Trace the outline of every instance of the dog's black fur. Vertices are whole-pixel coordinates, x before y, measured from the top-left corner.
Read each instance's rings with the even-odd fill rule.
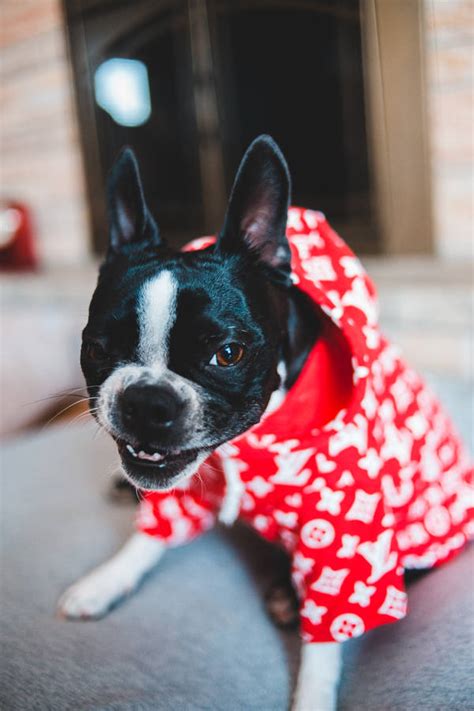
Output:
[[[166,245],[146,204],[136,159],[129,148],[122,152],[111,172],[108,189],[110,245],[90,307],[89,319],[83,334],[81,364],[87,382],[92,408],[97,405],[100,387],[117,367],[139,361],[138,295],[145,282],[165,269],[171,272],[179,286],[175,319],[168,345],[168,368],[198,388],[202,402],[202,441],[188,450],[189,432],[187,404],[172,387],[146,383],[138,384],[141,393],[134,392],[133,417],[127,417],[127,389],[116,401],[112,434],[118,442],[124,465],[131,479],[146,486],[166,487],[198,453],[207,453],[245,431],[261,419],[272,393],[280,384],[277,366],[281,360],[286,365],[285,389],[294,383],[319,333],[320,318],[305,295],[291,284],[290,251],[285,233],[290,194],[290,177],[284,157],[270,137],[260,136],[247,150],[236,177],[223,227],[215,244],[201,251],[179,252]],[[124,447],[124,441],[169,454],[166,465],[133,460]],[[242,360],[233,366],[220,368],[209,364],[213,354],[230,342],[244,349]],[[165,417],[172,427],[163,427]]]

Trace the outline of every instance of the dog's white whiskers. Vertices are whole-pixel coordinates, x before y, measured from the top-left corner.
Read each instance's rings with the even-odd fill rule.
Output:
[[[62,391],[58,391],[58,393],[47,396],[31,401],[24,402],[22,406],[25,407],[44,402],[51,400],[59,399],[69,397],[78,397],[83,396],[87,398],[87,386],[83,386],[79,387]],[[98,389],[102,386],[89,386],[89,389]]]
[[[66,422],[64,426],[66,430],[69,429],[74,425],[80,424],[84,424],[88,423],[91,419],[91,414],[87,410],[86,412],[82,412]]]
[[[43,430],[54,421],[63,414],[72,408],[84,402],[88,402],[90,398],[82,398],[78,400],[71,403],[62,409],[57,413],[50,418],[43,426],[42,430]]]

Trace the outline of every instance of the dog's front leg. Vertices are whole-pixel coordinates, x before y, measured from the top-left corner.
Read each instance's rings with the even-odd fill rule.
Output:
[[[78,620],[97,619],[103,616],[118,602],[133,591],[139,584],[143,578],[155,565],[161,557],[165,549],[165,545],[160,540],[142,533],[135,533],[127,542],[111,559],[95,569],[65,591],[58,602],[57,611],[60,616],[72,620]]]
[[[292,711],[335,711],[337,704],[337,690],[341,667],[341,643],[303,643],[300,667]]]

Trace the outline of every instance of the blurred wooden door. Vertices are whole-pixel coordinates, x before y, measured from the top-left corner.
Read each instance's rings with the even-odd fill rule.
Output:
[[[420,209],[410,210],[400,232],[394,219],[394,200],[408,192],[396,188],[400,175],[406,183],[406,161],[418,165],[423,146],[418,137],[404,145],[397,137],[396,106],[382,91],[404,91],[403,75],[380,70],[390,64],[390,22],[394,23],[377,0],[303,0],[64,0],[68,27],[90,203],[94,248],[101,252],[106,240],[104,185],[106,174],[122,144],[131,144],[137,152],[143,169],[146,194],[164,233],[177,247],[192,236],[216,231],[220,226],[235,170],[246,146],[260,132],[270,133],[279,142],[288,159],[293,177],[293,203],[322,210],[355,250],[362,253],[395,252],[415,247],[415,251],[431,249],[426,238],[426,199],[420,200]],[[94,99],[94,78],[97,68],[112,57],[137,59],[147,67],[152,108],[148,122],[136,127],[119,125]],[[395,5],[403,10],[396,37],[413,15],[411,0],[389,3],[396,17]],[[387,53],[377,45],[378,32],[382,32]],[[416,39],[413,32],[407,35],[411,49]],[[412,67],[415,78],[420,67]]]

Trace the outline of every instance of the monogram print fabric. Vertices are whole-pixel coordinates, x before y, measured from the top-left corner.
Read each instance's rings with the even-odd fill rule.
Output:
[[[172,545],[183,543],[211,527],[218,517],[229,523],[238,516],[265,538],[285,547],[292,559],[292,576],[301,600],[301,635],[308,642],[344,641],[374,627],[404,618],[408,606],[402,577],[405,569],[433,567],[455,555],[473,534],[473,469],[446,413],[418,375],[405,364],[397,349],[386,341],[378,327],[375,289],[360,263],[319,212],[290,207],[287,232],[292,252],[293,282],[310,297],[328,320],[326,335],[313,349],[298,379],[281,406],[252,429],[216,451],[187,484],[172,491],[144,493],[138,517],[139,529]],[[324,358],[337,364],[336,352],[345,353],[351,390],[328,421],[321,421],[321,396],[328,380],[322,378]],[[212,238],[203,238],[188,245],[187,249],[200,249],[212,243]],[[337,391],[339,379],[336,370],[334,386]],[[340,380],[348,378],[341,369]]]

